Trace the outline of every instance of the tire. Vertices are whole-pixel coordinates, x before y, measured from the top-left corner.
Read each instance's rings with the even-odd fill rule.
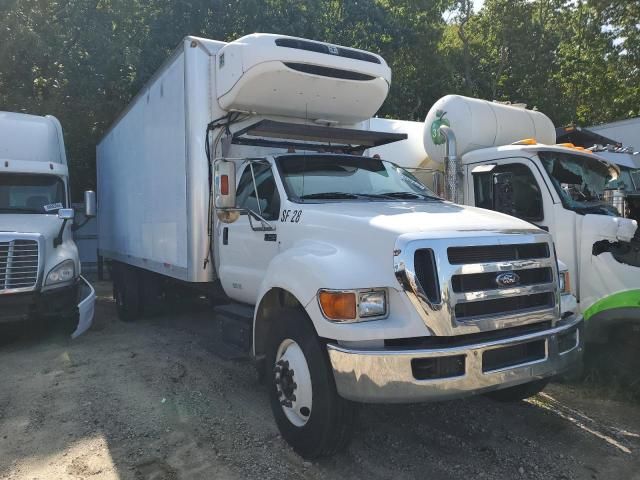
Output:
[[[351,438],[357,405],[344,399],[337,394],[333,373],[325,346],[320,340],[306,314],[299,310],[290,308],[276,310],[267,345],[265,372],[271,407],[278,427],[283,437],[300,456],[310,459],[331,455],[346,448]],[[292,402],[286,406],[280,402]],[[299,386],[296,382],[303,382]]]
[[[487,393],[486,396],[496,401],[503,402],[517,402],[531,397],[541,392],[548,384],[550,380],[548,379],[542,379],[519,385]]]
[[[138,273],[135,269],[126,265],[119,264],[114,268],[113,275],[113,293],[116,304],[118,316],[123,322],[132,322],[138,319],[142,313],[142,306],[140,284]]]

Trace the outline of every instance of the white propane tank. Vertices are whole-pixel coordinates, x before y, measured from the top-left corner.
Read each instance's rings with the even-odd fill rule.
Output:
[[[528,110],[522,106],[508,105],[456,95],[448,95],[438,100],[429,111],[424,124],[423,141],[425,151],[431,160],[442,164],[445,154],[445,139],[438,129],[443,125],[449,126],[455,132],[458,158],[470,151],[495,146],[507,145],[526,138],[535,138],[538,143],[555,144],[556,140],[555,127],[549,118],[542,113],[534,110]]]

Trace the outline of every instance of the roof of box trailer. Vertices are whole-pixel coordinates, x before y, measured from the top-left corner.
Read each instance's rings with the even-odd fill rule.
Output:
[[[117,116],[106,129],[100,138],[97,142],[98,146],[120,121],[130,110],[132,106],[136,103],[138,99],[142,97],[147,90],[166,70],[178,55],[184,51],[184,47],[187,42],[190,42],[191,46],[195,48],[199,46],[211,55],[215,55],[215,51],[228,43],[226,42],[217,41],[194,36],[185,36],[171,53],[149,79],[144,84],[123,110]]]

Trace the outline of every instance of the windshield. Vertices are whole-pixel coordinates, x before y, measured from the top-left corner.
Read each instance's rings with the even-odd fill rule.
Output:
[[[638,189],[637,180],[640,180],[638,176],[639,172],[631,169],[627,167],[620,166],[620,176],[616,179],[612,179],[607,183],[606,188],[608,190],[615,190],[620,189],[629,191],[633,191]]]
[[[630,176],[632,180],[633,184],[633,187],[632,185],[633,190],[640,190],[640,169],[636,169],[638,170],[634,170],[630,171]]]
[[[538,152],[539,157],[554,186],[559,194],[565,208],[584,214],[588,213],[619,216],[618,211],[604,200],[604,193],[609,182],[614,180],[610,173],[608,166],[596,158],[584,155],[577,155],[558,152]]]
[[[47,213],[53,214],[65,206],[65,190],[63,181],[58,177],[50,175],[3,173],[0,177],[0,213],[32,213],[36,214]]]
[[[293,155],[278,158],[277,162],[288,194],[291,200],[299,202],[312,201],[361,200],[382,200],[389,201],[424,200],[430,201],[439,200],[437,196],[406,170],[390,162],[372,158],[351,156],[325,155]]]

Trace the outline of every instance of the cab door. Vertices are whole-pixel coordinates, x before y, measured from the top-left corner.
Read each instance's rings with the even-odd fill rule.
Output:
[[[280,251],[275,228],[279,216],[281,201],[271,164],[264,160],[252,160],[245,165],[239,180],[236,193],[237,205],[244,210],[237,221],[230,224],[218,224],[217,239],[219,247],[219,268],[221,283],[228,296],[238,301],[253,305],[257,301],[260,285],[273,258]],[[260,222],[259,217],[263,218],[267,222]]]

